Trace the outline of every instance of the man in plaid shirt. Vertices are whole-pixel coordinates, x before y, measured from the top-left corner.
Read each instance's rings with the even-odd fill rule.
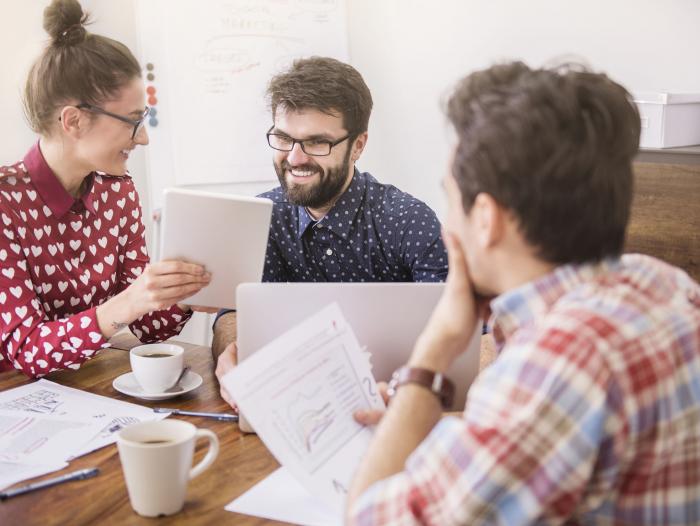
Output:
[[[640,119],[628,91],[603,75],[575,69],[533,70],[518,62],[475,72],[459,82],[447,105],[447,114],[458,135],[450,172],[443,180],[450,207],[444,234],[449,254],[449,273],[445,292],[408,363],[393,383],[394,395],[353,482],[348,498],[347,521],[352,524],[568,524],[623,525],[700,524],[700,287],[682,271],[649,256],[621,255],[631,206],[633,183],[632,162],[638,148]],[[478,324],[487,297],[491,298],[489,325],[500,354],[472,385],[462,417],[441,418],[441,399],[449,394],[441,375],[464,349]],[[356,414],[359,421],[373,422],[378,415]]]

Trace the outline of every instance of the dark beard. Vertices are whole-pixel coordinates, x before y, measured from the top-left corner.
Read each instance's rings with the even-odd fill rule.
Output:
[[[315,163],[294,167],[298,169],[320,172],[319,182],[313,185],[295,185],[291,187],[287,184],[285,173],[290,167],[286,160],[279,165],[275,163],[275,169],[281,186],[289,202],[298,206],[313,208],[321,208],[335,200],[341,192],[346,182],[349,166],[351,151],[349,147],[341,165],[329,168],[325,172]]]

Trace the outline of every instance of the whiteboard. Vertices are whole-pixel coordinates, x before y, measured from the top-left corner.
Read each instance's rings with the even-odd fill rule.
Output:
[[[156,116],[146,121],[150,142],[146,155],[147,173],[153,210],[162,207],[164,189],[173,186],[206,185],[276,181],[265,133],[272,123],[265,97],[266,86],[272,75],[289,66],[295,58],[313,55],[324,55],[348,61],[347,17],[345,0],[163,0],[139,0],[136,5],[139,34],[139,53],[147,89],[154,90]]]

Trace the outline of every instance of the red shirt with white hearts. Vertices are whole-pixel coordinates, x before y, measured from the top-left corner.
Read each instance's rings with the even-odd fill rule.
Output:
[[[18,164],[0,168],[0,327],[0,371],[16,368],[33,377],[41,376],[58,369],[80,367],[81,363],[109,344],[100,331],[96,317],[96,307],[123,290],[139,275],[149,260],[146,247],[139,199],[131,177],[95,173],[88,175],[83,195],[76,200],[65,190],[45,161],[37,143]],[[161,341],[178,333],[190,315],[175,306],[167,310],[152,312],[133,322],[129,328],[143,342]]]

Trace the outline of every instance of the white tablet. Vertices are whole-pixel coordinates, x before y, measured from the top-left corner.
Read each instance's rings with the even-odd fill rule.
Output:
[[[235,308],[236,286],[242,282],[261,282],[273,203],[267,199],[235,195],[210,193],[173,188],[164,191],[164,207],[161,221],[160,244],[160,260],[178,259],[203,265],[212,275],[212,280],[208,286],[185,300],[186,304],[222,308]]]

